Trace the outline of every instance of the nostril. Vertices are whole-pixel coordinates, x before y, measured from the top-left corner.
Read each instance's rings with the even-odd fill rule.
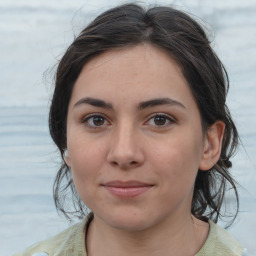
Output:
[[[113,161],[111,162],[112,166],[117,167],[119,167],[125,169],[129,169],[131,167],[135,167],[139,164],[138,163],[137,161],[134,161],[123,163],[122,162],[120,163],[116,161]]]
[[[116,166],[120,165],[115,161],[114,162],[113,160],[112,165]]]

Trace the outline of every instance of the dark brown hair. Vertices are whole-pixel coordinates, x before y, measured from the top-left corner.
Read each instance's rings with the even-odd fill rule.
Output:
[[[232,188],[235,194],[236,202],[236,210],[232,217],[237,215],[239,203],[236,184],[229,172],[231,165],[230,157],[235,153],[239,139],[237,130],[233,122],[226,103],[226,97],[229,86],[229,81],[227,73],[223,65],[212,49],[209,41],[201,25],[185,13],[171,7],[155,7],[147,9],[135,4],[127,4],[110,9],[99,16],[84,29],[73,41],[58,64],[56,75],[55,88],[50,109],[49,122],[50,133],[61,154],[62,162],[56,177],[54,185],[54,198],[57,209],[65,214],[68,218],[72,215],[79,217],[84,217],[86,208],[76,192],[72,178],[71,171],[65,163],[63,154],[66,147],[66,127],[67,111],[73,87],[84,65],[92,58],[106,51],[117,48],[133,46],[143,43],[147,43],[164,50],[175,59],[181,68],[199,108],[201,116],[203,131],[205,132],[210,125],[219,120],[225,123],[225,130],[220,158],[217,163],[208,171],[198,171],[194,191],[191,210],[193,215],[202,220],[211,219],[216,223],[221,215],[221,208],[227,188]],[[67,202],[74,204],[70,210]],[[67,200],[70,195],[72,196],[71,200]],[[71,193],[67,190],[71,189]]]

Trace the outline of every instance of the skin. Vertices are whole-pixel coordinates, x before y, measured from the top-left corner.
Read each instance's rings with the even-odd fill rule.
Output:
[[[224,127],[223,122],[216,122],[203,134],[199,110],[185,78],[176,62],[163,51],[151,45],[144,44],[133,47],[109,51],[94,58],[87,63],[82,70],[74,86],[68,110],[67,125],[67,143],[68,155],[65,161],[71,168],[75,186],[82,200],[94,213],[94,218],[89,228],[87,238],[87,250],[89,255],[193,255],[198,252],[206,240],[209,230],[208,224],[191,217],[191,206],[194,184],[198,169],[208,170],[216,163],[219,157]],[[114,192],[106,184],[113,181],[135,181],[143,183],[147,188],[134,197],[130,190],[121,189],[121,197],[114,188]],[[165,98],[157,102],[151,100]],[[172,101],[166,102],[166,97]],[[105,248],[112,248],[108,252]]]

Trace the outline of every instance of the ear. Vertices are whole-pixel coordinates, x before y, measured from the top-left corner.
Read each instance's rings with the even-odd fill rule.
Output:
[[[225,125],[222,121],[218,121],[213,124],[213,125],[209,127],[205,136],[204,142],[204,146],[202,154],[202,156],[199,167],[200,170],[208,170],[212,168],[218,161],[221,153],[223,134],[224,136]]]
[[[71,164],[70,159],[68,152],[67,148],[66,150],[65,148],[64,155],[64,159],[66,164],[70,167]]]

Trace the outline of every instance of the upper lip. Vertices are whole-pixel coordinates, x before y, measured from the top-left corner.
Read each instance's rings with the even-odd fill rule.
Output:
[[[111,181],[103,184],[103,186],[113,187],[122,188],[137,187],[141,187],[152,186],[152,184],[142,182],[134,180],[127,181],[123,181],[115,180],[116,181]]]

